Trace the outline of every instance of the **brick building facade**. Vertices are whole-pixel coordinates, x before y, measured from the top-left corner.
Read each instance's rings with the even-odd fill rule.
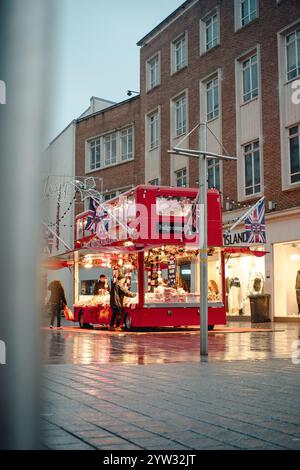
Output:
[[[249,292],[249,284],[244,271],[260,272],[264,281],[264,290],[271,294],[272,311],[278,318],[298,314],[295,292],[295,280],[300,263],[300,106],[292,101],[293,85],[300,76],[300,2],[296,0],[188,0],[137,43],[140,48],[140,96],[110,107],[105,110],[77,121],[76,146],[76,174],[103,177],[103,188],[108,197],[139,183],[197,186],[198,182],[198,168],[195,160],[169,155],[168,150],[177,144],[191,148],[199,148],[199,130],[184,138],[199,122],[207,123],[207,150],[238,156],[237,162],[209,163],[208,185],[218,187],[223,196],[224,224],[229,224],[262,196],[266,197],[268,242],[265,247],[269,253],[264,260],[256,263],[245,257],[233,260],[228,276],[241,277],[241,314],[246,297]],[[281,285],[289,272],[291,276],[285,288]],[[133,148],[123,160],[124,148]],[[277,293],[279,285],[285,289],[280,298]],[[132,127],[132,138],[125,130]],[[283,271],[276,275],[276,266]]]

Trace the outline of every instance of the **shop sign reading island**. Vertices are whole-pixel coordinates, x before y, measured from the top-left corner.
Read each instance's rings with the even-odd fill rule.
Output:
[[[262,198],[234,223],[234,225],[227,231],[223,235],[223,240],[224,246],[240,245],[259,244],[265,244],[266,242],[265,210],[265,200],[263,196]],[[233,232],[235,227],[242,223],[244,221],[244,229],[238,232]]]

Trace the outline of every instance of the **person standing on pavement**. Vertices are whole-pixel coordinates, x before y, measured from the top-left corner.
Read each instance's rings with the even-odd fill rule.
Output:
[[[124,287],[125,277],[121,274],[119,274],[116,283],[112,283],[110,293],[110,305],[112,309],[112,317],[111,317],[109,330],[114,332],[115,326],[115,321],[118,329],[120,326],[121,318],[123,318],[124,308],[124,297],[130,297],[132,298],[136,296],[136,293],[131,292]]]
[[[57,328],[62,330],[61,323],[61,310],[63,310],[67,304],[63,287],[59,280],[54,280],[49,284],[48,289],[51,292],[49,302],[51,309],[51,322],[50,327],[52,330],[54,326],[55,316],[57,319]]]

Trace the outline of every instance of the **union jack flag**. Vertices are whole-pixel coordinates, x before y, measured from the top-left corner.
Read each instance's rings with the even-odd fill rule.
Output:
[[[95,200],[91,198],[90,199],[89,206],[88,217],[86,221],[85,229],[83,230],[94,232],[96,231],[96,213],[99,203]]]
[[[266,244],[266,237],[265,214],[265,201],[263,197],[253,208],[251,212],[247,216],[245,219],[245,231],[247,235],[247,243],[259,243]]]

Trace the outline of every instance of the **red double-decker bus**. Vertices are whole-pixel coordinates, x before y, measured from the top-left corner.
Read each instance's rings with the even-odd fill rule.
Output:
[[[107,276],[109,285],[120,271],[125,275],[127,287],[138,295],[134,298],[127,298],[124,310],[124,328],[128,330],[144,327],[171,327],[200,325],[200,271],[201,227],[198,222],[200,207],[196,204],[198,189],[141,185],[99,206],[95,213],[88,211],[78,215],[75,223],[74,286],[75,296],[73,321],[78,321],[81,327],[90,324],[109,325],[112,312],[109,303],[109,294],[105,290],[96,295],[81,289],[81,274],[90,268],[97,271],[97,278],[101,273]],[[221,199],[218,190],[207,190],[208,260],[208,322],[210,330],[215,325],[226,324],[225,299],[224,264]]]

